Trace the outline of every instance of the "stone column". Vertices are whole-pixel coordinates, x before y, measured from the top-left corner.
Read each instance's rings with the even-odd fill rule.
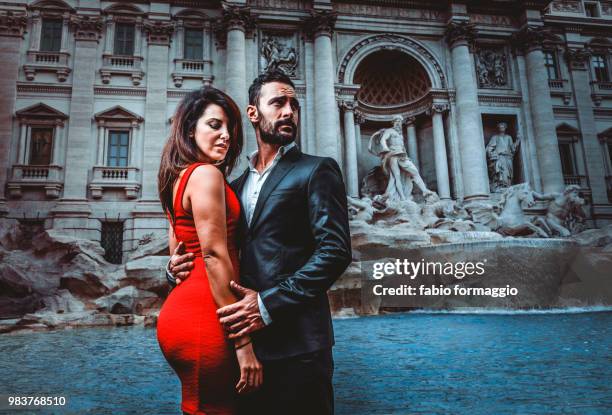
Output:
[[[60,162],[61,162],[60,157],[62,145],[63,132],[64,122],[58,121],[55,126],[54,131],[53,142],[51,163],[49,164],[56,165],[61,165]]]
[[[147,90],[145,106],[144,152],[142,178],[143,182],[141,202],[158,204],[157,176],[162,149],[164,145],[166,134],[167,104],[167,95],[166,91],[168,67],[169,46],[174,27],[169,21],[146,21],[144,27],[147,35],[148,49],[148,57]]]
[[[184,22],[181,18],[177,22],[176,30],[175,45],[175,59],[183,59],[184,55],[184,32],[185,34]]]
[[[597,137],[597,129],[593,111],[593,104],[590,93],[591,93],[588,70],[590,61],[590,55],[589,51],[583,48],[569,48],[566,52],[566,58],[568,63],[578,115],[578,119],[582,136],[579,142],[578,146],[583,145],[584,151],[586,173],[592,193],[592,200],[593,204],[608,204],[606,180],[606,171],[604,161],[601,156],[601,145]]]
[[[543,190],[547,192],[558,192],[563,190],[564,186],[553,112],[548,83],[548,77],[545,69],[542,48],[542,43],[547,39],[547,33],[542,29],[531,27],[527,27],[513,37],[517,47],[525,47],[526,72],[531,112],[536,139],[535,144]]]
[[[115,23],[112,17],[106,17],[105,24],[106,27],[105,32],[105,42],[104,55],[112,55],[114,46],[114,31]]]
[[[29,125],[24,123],[20,123],[20,135],[18,151],[17,158],[17,164],[27,164],[26,153],[27,145],[27,141]],[[8,151],[6,154],[8,155]]]
[[[105,135],[104,121],[99,121],[98,124],[98,132],[97,136],[98,140],[98,146],[97,163],[96,161],[97,166],[103,166],[104,164],[105,139],[104,135]]]
[[[23,39],[27,22],[26,15],[7,14],[0,15],[0,71],[2,75],[0,79],[0,119],[0,217],[8,213],[5,196],[6,183],[10,169],[10,147],[12,139],[12,120],[16,98],[16,86],[18,77],[21,43]]]
[[[92,132],[92,123],[91,119],[94,112],[94,92],[93,88],[97,62],[97,49],[103,23],[100,17],[76,15],[71,17],[71,23],[75,39],[75,44],[72,92],[70,106],[66,156],[64,167],[64,188],[63,197],[53,209],[53,228],[60,229],[75,236],[86,238],[95,239],[96,235],[89,225],[89,218],[91,211],[87,198],[87,188],[89,173],[91,166],[89,157],[84,157],[83,154],[91,154],[92,145],[95,141],[95,136]]]
[[[62,20],[62,29],[61,46],[60,51],[64,53],[68,53],[68,38],[69,32],[68,30],[70,21],[69,17],[69,13],[64,13]]]
[[[417,168],[420,168],[420,162],[419,164],[417,141],[416,128],[415,124],[416,118],[414,117],[409,117],[405,120],[406,126],[406,146],[409,158],[411,159]]]
[[[361,112],[357,110],[354,111],[355,125],[355,129],[357,156],[358,161],[363,150],[362,148],[361,129],[361,124],[365,123],[365,118],[362,112]]]
[[[250,123],[246,117],[246,109],[248,102],[248,92],[246,65],[246,31],[250,29],[253,24],[253,20],[247,7],[235,6],[228,5],[224,3],[223,10],[222,26],[226,33],[225,87],[225,91],[236,103],[240,109],[243,116],[243,125],[245,133],[245,139],[244,154],[247,155],[256,148],[256,143],[252,138],[248,140],[246,133]],[[241,165],[237,166],[239,171],[247,164],[245,157],[241,157]]]
[[[304,137],[304,142],[305,146],[301,149],[305,152],[314,154],[316,151],[314,101],[314,49],[312,39],[306,37],[304,44],[304,60],[306,91],[306,96],[304,109],[301,114],[303,118],[299,121],[306,124],[306,137]]]
[[[134,46],[134,56],[138,56],[138,57],[142,56],[142,50],[141,52],[142,44],[142,37],[143,25],[142,18],[138,17],[135,25]]]
[[[446,39],[451,49],[452,68],[454,85],[456,92],[458,127],[461,154],[462,172],[465,196],[465,200],[489,198],[489,184],[486,161],[486,157],[481,118],[479,110],[478,93],[475,77],[474,60],[469,47],[475,35],[474,25],[464,22],[459,23],[451,22],[446,30]]]
[[[40,42],[42,26],[42,21],[39,10],[35,10],[32,14],[31,20],[32,22],[31,27],[31,31],[29,41],[29,50],[34,51],[38,51],[40,48]]]
[[[203,83],[204,86],[211,86],[213,81],[212,64],[212,53],[211,49],[212,39],[211,23],[207,20],[204,24],[203,58],[204,62],[204,66],[203,73],[204,74]]]
[[[450,199],[450,189],[448,167],[447,155],[443,119],[442,113],[447,110],[447,106],[440,104],[433,104],[429,111],[428,111],[432,118],[433,133],[435,165],[438,194],[441,199]]]
[[[306,21],[306,31],[314,37],[314,92],[315,114],[316,154],[333,158],[341,164],[341,156],[339,151],[340,145],[337,135],[338,125],[334,83],[335,77],[331,39],[336,17],[335,12],[313,10],[311,15]]]
[[[347,193],[349,196],[358,197],[359,195],[358,180],[358,168],[356,142],[354,112],[355,106],[356,108],[355,102],[348,101],[344,101],[340,104],[344,112],[344,126],[345,140],[346,162],[346,179]]]

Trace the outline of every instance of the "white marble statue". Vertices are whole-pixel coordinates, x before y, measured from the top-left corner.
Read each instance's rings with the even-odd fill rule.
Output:
[[[514,141],[511,135],[506,134],[507,124],[503,122],[497,123],[498,133],[491,137],[486,147],[486,152],[488,164],[491,191],[500,191],[511,186],[513,177],[513,161],[514,157],[521,140]]]
[[[388,179],[388,183],[384,193],[384,197],[389,200],[397,200],[401,201],[412,200],[412,196],[413,184],[417,186],[425,196],[430,193],[421,177],[417,168],[407,155],[402,134],[402,116],[395,116],[393,128],[387,128],[381,129],[372,135],[370,139],[368,148],[369,152],[381,158],[381,165],[384,172]]]

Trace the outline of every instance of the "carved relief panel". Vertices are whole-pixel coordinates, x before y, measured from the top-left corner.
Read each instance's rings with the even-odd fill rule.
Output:
[[[508,55],[504,47],[488,46],[478,46],[474,55],[475,59],[475,67],[479,88],[501,88],[506,89],[511,87],[508,60]]]
[[[297,78],[299,71],[298,61],[299,57],[299,46],[297,34],[293,34],[273,32],[262,32],[260,37],[259,50],[259,69],[260,73],[274,69],[280,69],[292,78]]]

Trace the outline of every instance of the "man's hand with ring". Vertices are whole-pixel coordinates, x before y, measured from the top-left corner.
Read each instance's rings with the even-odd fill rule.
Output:
[[[172,256],[171,256],[168,268],[170,273],[175,277],[177,286],[179,284],[187,278],[194,267],[194,261],[195,257],[193,253],[189,252],[185,254],[185,244],[181,241],[177,246],[174,251]]]

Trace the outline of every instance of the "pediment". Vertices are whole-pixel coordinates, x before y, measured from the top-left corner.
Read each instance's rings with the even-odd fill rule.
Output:
[[[142,117],[120,106],[115,106],[113,107],[93,115],[97,122],[101,120],[106,121],[124,121],[135,122],[139,123],[143,121]]]
[[[39,103],[34,105],[30,106],[16,112],[16,116],[19,118],[44,119],[60,119],[64,120],[68,118],[68,116],[62,112],[55,109],[43,103]]]
[[[557,134],[570,135],[581,135],[581,132],[577,128],[566,123],[562,123],[556,127],[556,130]]]
[[[75,10],[68,4],[61,0],[40,0],[36,1],[29,6],[30,9],[45,9],[51,11],[69,11],[74,12]]]
[[[204,13],[198,10],[190,9],[186,9],[177,13],[175,17],[180,19],[195,20],[204,20],[204,21],[209,19],[211,18]]]
[[[104,13],[111,14],[125,14],[140,15],[144,14],[144,11],[134,5],[130,4],[123,4],[114,4],[104,9]]]
[[[612,127],[611,127],[596,135],[599,137],[602,138],[612,138]]]

